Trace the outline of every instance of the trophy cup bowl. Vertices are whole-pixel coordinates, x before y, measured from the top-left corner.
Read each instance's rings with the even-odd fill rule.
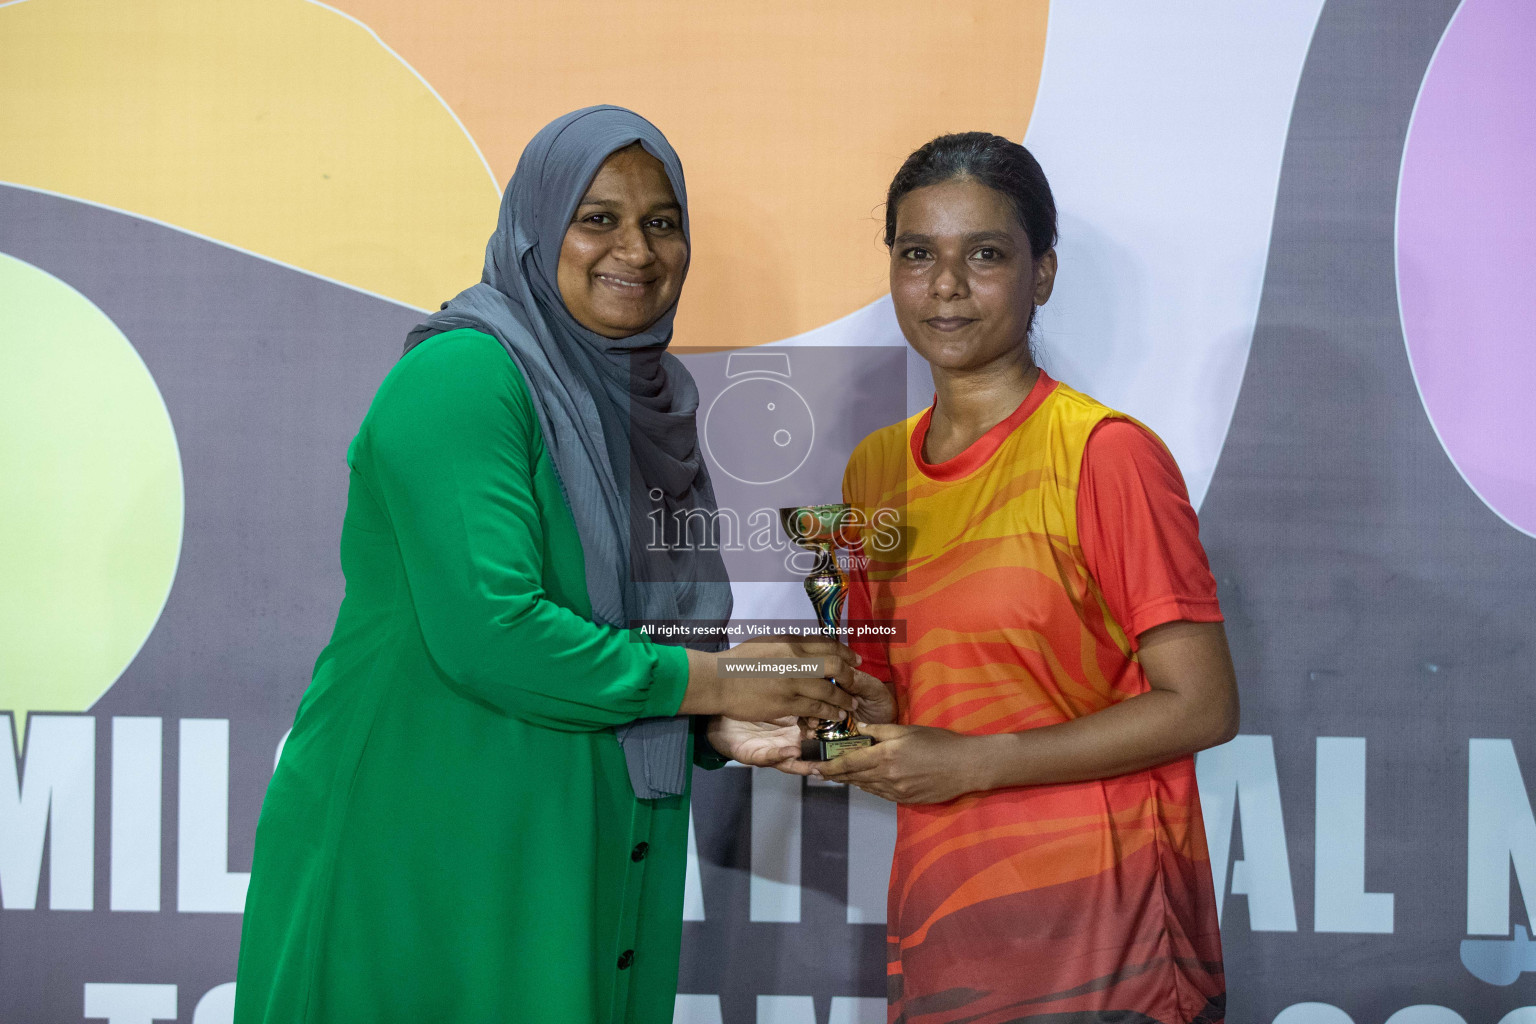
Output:
[[[779,509],[781,526],[793,542],[816,553],[815,564],[803,582],[821,633],[835,637],[848,587],[847,579],[837,564],[834,552],[850,509],[848,504],[827,504],[823,505],[783,507]],[[851,719],[840,721],[823,721],[802,744],[802,760],[829,761],[846,750],[872,745],[873,738],[859,733]]]

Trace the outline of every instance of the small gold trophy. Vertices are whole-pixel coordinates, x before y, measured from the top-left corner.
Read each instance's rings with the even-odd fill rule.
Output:
[[[784,507],[779,510],[781,525],[792,541],[816,553],[815,565],[803,582],[822,633],[835,637],[848,587],[847,579],[837,564],[834,552],[841,527],[850,507],[844,503],[811,506]],[[802,743],[802,759],[820,761],[830,760],[847,750],[868,746],[874,742],[872,737],[858,733],[851,719],[840,721],[823,721],[815,730],[815,737]]]

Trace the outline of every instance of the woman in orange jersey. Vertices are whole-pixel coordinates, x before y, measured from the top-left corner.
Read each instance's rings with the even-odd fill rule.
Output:
[[[892,300],[905,338],[933,367],[934,406],[861,442],[847,468],[844,498],[876,523],[893,514],[901,529],[868,530],[852,576],[850,617],[906,621],[902,642],[863,645],[863,667],[891,683],[895,702],[861,709],[878,744],[826,762],[819,772],[900,804],[888,913],[890,1020],[904,1024],[998,1024],[1036,1020],[1053,1024],[1217,1024],[1224,1019],[1225,988],[1216,911],[1192,754],[1236,735],[1239,704],[1216,593],[1178,467],[1146,427],[1051,378],[1035,364],[1029,345],[1036,307],[1049,299],[1056,271],[1054,202],[1040,166],[1022,146],[983,132],[937,138],[909,157],[891,185],[886,214]]]

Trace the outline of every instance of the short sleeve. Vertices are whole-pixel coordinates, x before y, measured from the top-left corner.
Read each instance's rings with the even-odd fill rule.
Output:
[[[1080,542],[1089,571],[1098,584],[1110,611],[1136,646],[1139,635],[1156,626],[1173,621],[1221,622],[1215,582],[1198,534],[1198,520],[1177,465],[1169,452],[1151,432],[1129,420],[1107,419],[1094,428],[1085,448],[1077,498]]]

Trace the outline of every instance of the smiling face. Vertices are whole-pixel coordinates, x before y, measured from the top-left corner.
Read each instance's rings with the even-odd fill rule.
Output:
[[[890,267],[891,294],[898,322],[909,344],[937,370],[971,371],[1028,357],[1028,333],[1035,305],[1042,304],[1050,297],[1056,269],[1054,249],[1033,260],[1027,235],[1005,195],[971,178],[958,178],[912,190],[899,201]]]
[[[567,309],[582,326],[607,338],[624,338],[649,328],[676,303],[687,269],[689,249],[682,227],[680,208],[661,163],[636,144],[611,154],[600,168],[576,210],[561,247],[557,277],[558,287]]]

